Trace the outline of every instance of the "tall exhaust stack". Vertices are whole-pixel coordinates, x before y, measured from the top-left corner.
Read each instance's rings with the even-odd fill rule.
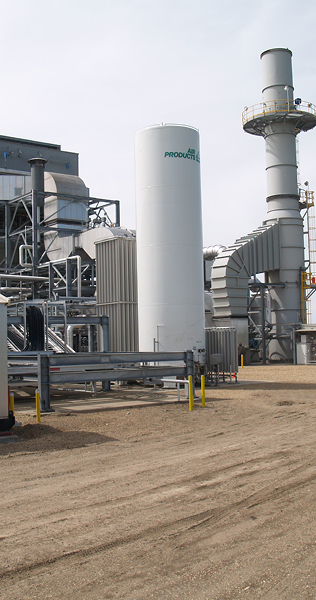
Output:
[[[296,152],[296,136],[299,132],[311,130],[316,124],[315,106],[294,96],[291,59],[293,54],[289,49],[275,48],[264,51],[261,55],[263,74],[263,103],[246,109],[243,114],[243,127],[246,132],[264,137],[266,148],[267,196],[267,225],[278,221],[280,226],[280,269],[266,273],[266,283],[271,285],[270,291],[271,301],[271,324],[277,337],[270,342],[270,358],[292,360],[291,337],[292,326],[302,321],[301,310],[301,274],[304,269],[304,254],[303,221],[300,215]]]

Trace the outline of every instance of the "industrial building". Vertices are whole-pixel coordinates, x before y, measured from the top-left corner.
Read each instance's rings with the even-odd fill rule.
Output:
[[[267,219],[253,232],[238,238],[231,247],[213,246],[203,250],[199,132],[191,126],[163,124],[145,128],[135,135],[137,232],[121,225],[119,200],[91,197],[78,172],[78,154],[63,151],[59,145],[0,136],[0,274],[1,310],[7,310],[8,328],[2,324],[1,338],[6,340],[9,357],[41,355],[39,369],[51,371],[44,362],[51,354],[70,355],[89,353],[101,362],[100,354],[126,354],[115,362],[120,366],[130,352],[131,362],[153,363],[152,352],[158,357],[157,363],[168,365],[167,353],[192,352],[195,374],[220,370],[231,374],[237,370],[237,347],[246,360],[308,362],[316,361],[316,327],[308,323],[308,301],[315,289],[312,228],[313,192],[299,187],[297,177],[296,137],[302,131],[307,131],[316,126],[316,110],[314,105],[294,96],[290,49],[276,48],[262,52],[263,84],[263,102],[245,109],[242,116],[244,132],[264,138],[266,147]],[[0,409],[0,420],[6,418],[6,398]],[[103,380],[104,389],[109,389],[110,376]],[[150,370],[141,371],[147,378]]]

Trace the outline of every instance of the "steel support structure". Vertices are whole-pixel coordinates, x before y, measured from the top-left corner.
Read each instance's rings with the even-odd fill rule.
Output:
[[[43,192],[32,188],[31,192],[9,200],[2,200],[1,204],[4,215],[4,233],[0,237],[3,241],[5,249],[5,259],[0,272],[3,280],[6,273],[16,273],[37,275],[39,269],[49,270],[43,238],[44,233],[54,232],[58,235],[58,227],[50,225],[44,218],[43,207],[46,197],[51,196],[52,192]],[[88,210],[90,218],[95,215],[95,222],[113,226],[120,226],[120,208],[119,201],[96,198],[88,198]],[[20,264],[19,250],[21,246],[30,249],[27,254],[29,258],[28,264]],[[58,194],[59,199],[73,201],[87,200],[87,198],[79,196],[74,196],[67,194]],[[106,212],[110,206],[115,206],[115,220],[111,219]],[[90,264],[82,267],[85,273],[90,269],[94,277],[94,266]],[[82,272],[77,282],[77,293],[68,294],[78,296],[82,276]],[[70,228],[62,230],[64,234],[78,233],[78,229],[74,230]],[[71,275],[67,264],[67,276],[66,287],[69,288]],[[38,285],[34,295],[41,293]],[[58,219],[58,210],[54,216]],[[53,281],[53,276],[50,272],[51,282]],[[59,280],[63,282],[63,273]],[[53,219],[51,214],[49,220]]]

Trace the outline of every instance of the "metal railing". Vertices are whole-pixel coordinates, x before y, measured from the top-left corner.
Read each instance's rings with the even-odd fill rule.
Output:
[[[95,382],[125,381],[132,380],[145,380],[150,378],[179,377],[187,379],[194,376],[193,350],[188,350],[184,352],[139,352],[117,353],[106,352],[101,353],[51,354],[46,352],[21,354],[9,353],[8,360],[8,368],[9,378],[31,378],[38,381],[41,403],[41,410],[50,411],[50,386],[55,384]]]
[[[248,122],[258,118],[262,118],[266,116],[277,115],[286,115],[290,113],[294,116],[308,113],[315,117],[316,117],[316,106],[309,102],[302,101],[297,105],[294,100],[290,100],[286,98],[284,99],[280,99],[273,101],[269,101],[256,104],[249,107],[246,107],[242,113],[242,122],[244,126]]]

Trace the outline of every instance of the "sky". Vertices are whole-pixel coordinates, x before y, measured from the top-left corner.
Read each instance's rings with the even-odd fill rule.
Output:
[[[80,174],[94,197],[121,200],[121,225],[135,229],[134,135],[141,128],[159,123],[181,123],[197,127],[200,133],[203,228],[203,245],[227,245],[261,225],[266,215],[265,149],[263,139],[243,132],[241,118],[243,108],[262,101],[260,52],[273,47],[287,47],[292,50],[295,96],[316,104],[315,32],[316,28],[316,3],[311,0],[267,0],[260,2],[249,0],[40,0],[0,0],[0,19],[2,49],[0,110],[1,120],[0,134],[59,144],[65,150],[79,153]],[[316,130],[300,134],[299,152],[301,181],[309,180],[311,190],[316,188],[314,161],[316,142]]]

